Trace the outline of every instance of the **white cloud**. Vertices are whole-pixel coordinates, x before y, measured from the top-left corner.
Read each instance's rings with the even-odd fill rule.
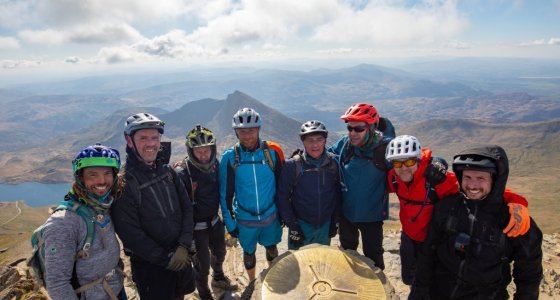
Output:
[[[44,64],[42,63],[44,62],[37,60],[3,60],[1,61],[0,62],[0,68],[5,69],[17,69],[21,68],[38,67]]]
[[[107,43],[116,43],[121,44],[124,42],[138,40],[142,38],[141,34],[133,28],[127,24],[92,24],[88,26],[84,25],[70,28],[67,30],[56,30],[52,29],[42,30],[24,30],[19,32],[18,36],[22,39],[30,43],[38,44],[57,45],[68,43],[86,44]]]
[[[548,42],[548,45],[560,45],[560,38],[550,38]]]
[[[56,30],[50,29],[45,30],[25,30],[18,32],[19,38],[29,43],[34,44],[57,45],[61,44],[67,41],[67,38],[63,32]]]
[[[120,43],[128,41],[135,41],[141,39],[142,35],[135,29],[129,25],[120,23],[122,24],[107,24],[91,25],[87,27],[79,27],[72,30],[67,33],[68,37],[68,41],[76,43]]]
[[[61,0],[19,0],[24,2],[33,3],[29,5],[33,12],[33,18],[43,23],[48,27],[55,27],[81,24],[95,21],[104,22],[113,22],[117,21],[122,22],[153,22],[171,19],[181,15],[185,12],[184,0],[168,0],[155,2],[150,0],[121,0],[117,1],[109,0],[83,1]]]
[[[383,1],[371,2],[361,10],[354,10],[347,8],[341,10],[336,18],[317,27],[312,40],[329,43],[355,43],[374,46],[380,45],[387,46],[427,44],[451,38],[459,34],[468,24],[459,13],[455,1],[426,1],[412,7],[400,6],[401,2],[391,3]]]
[[[70,63],[75,64],[79,63],[83,60],[80,57],[76,56],[70,56],[72,57],[67,57],[65,60],[66,63]]]
[[[472,47],[467,43],[462,41],[456,40],[452,40],[443,44],[443,46],[446,48],[459,49],[468,49]]]
[[[551,46],[560,45],[560,38],[551,37],[548,41],[545,39],[540,39],[529,41],[522,42],[518,45],[522,47],[541,46]]]
[[[0,50],[5,49],[16,49],[20,48],[20,45],[18,40],[12,37],[4,37],[0,36]]]

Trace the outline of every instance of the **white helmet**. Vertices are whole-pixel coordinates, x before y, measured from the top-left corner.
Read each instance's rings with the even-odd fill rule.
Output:
[[[259,113],[254,110],[250,108],[243,108],[238,110],[233,117],[232,124],[233,129],[241,128],[250,128],[261,127],[262,122]]]
[[[416,137],[408,135],[401,135],[391,140],[387,147],[385,156],[388,161],[404,158],[410,158],[412,157],[421,158],[422,154],[422,149],[421,145],[419,141]]]

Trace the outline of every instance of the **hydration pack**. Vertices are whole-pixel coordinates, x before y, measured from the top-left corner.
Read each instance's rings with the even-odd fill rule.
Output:
[[[76,256],[82,258],[87,258],[95,235],[94,220],[94,215],[86,206],[74,200],[63,200],[53,212],[53,213],[61,210],[69,210],[79,215],[84,220],[87,229],[86,236],[82,243],[82,246]],[[46,223],[35,229],[31,236],[32,254],[26,264],[33,270],[33,274],[37,281],[46,286],[45,275],[45,240],[43,235]],[[74,269],[72,279],[73,288],[78,288],[77,278]]]

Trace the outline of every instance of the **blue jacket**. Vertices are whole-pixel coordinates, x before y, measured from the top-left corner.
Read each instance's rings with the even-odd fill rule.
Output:
[[[338,163],[331,156],[326,156],[318,169],[315,165],[308,163],[304,154],[300,158],[300,170],[296,170],[297,165],[294,159],[287,160],[285,164],[278,184],[277,203],[282,220],[291,228],[297,224],[297,220],[299,219],[318,228],[327,221],[338,222],[339,218],[341,192]]]
[[[374,161],[374,153],[377,152],[380,156],[382,151],[383,153],[383,158],[379,160],[388,168],[387,164],[384,159],[384,149],[381,151],[376,151],[377,147],[386,147],[386,143],[393,137],[385,137],[368,151],[363,152],[355,146],[348,149],[355,151],[351,158],[346,164],[341,163],[343,181],[345,188],[342,194],[342,215],[351,222],[369,222],[382,221],[388,219],[388,197],[386,172],[375,166]],[[327,150],[339,156],[340,162],[344,162],[347,155],[348,136],[344,136]]]
[[[266,160],[261,141],[259,140],[260,147],[251,152],[240,146],[240,162],[234,172],[235,160],[235,146],[226,149],[222,155],[219,168],[220,203],[224,222],[228,231],[231,232],[237,227],[237,222],[241,222],[249,226],[258,226],[263,221],[270,221],[276,215],[277,209],[275,203],[276,181],[281,171],[282,162],[278,153],[270,147],[269,149],[271,158],[274,164],[274,173]]]

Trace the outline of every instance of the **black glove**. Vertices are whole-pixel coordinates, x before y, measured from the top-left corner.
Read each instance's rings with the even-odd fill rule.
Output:
[[[429,292],[429,288],[423,287],[419,287],[415,285],[414,284],[411,288],[411,291],[409,295],[408,300],[430,300]]]
[[[303,245],[304,243],[304,235],[300,227],[298,226],[294,226],[289,229],[289,238],[291,242],[294,246],[299,247]]]
[[[336,236],[338,232],[338,223],[334,222],[332,222],[330,223],[329,234],[329,238],[332,238]]]
[[[428,182],[433,186],[437,185],[445,181],[447,177],[447,167],[445,162],[440,159],[433,159],[429,165],[428,165],[424,174],[425,177],[427,182]]]
[[[230,237],[237,238],[239,237],[239,230],[240,229],[236,228],[232,231],[228,233],[232,236]]]

